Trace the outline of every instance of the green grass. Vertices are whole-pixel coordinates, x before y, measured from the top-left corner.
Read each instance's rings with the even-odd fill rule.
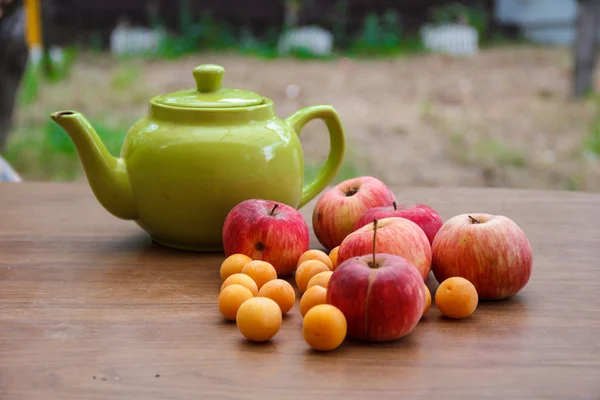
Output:
[[[584,146],[587,151],[597,156],[600,156],[600,124],[594,127],[589,133],[584,142]]]
[[[584,151],[588,152],[596,156],[600,156],[600,95],[594,95],[591,99],[595,107],[595,114],[589,126],[587,134],[583,141],[582,145]]]
[[[364,163],[360,158],[358,149],[351,145],[346,147],[343,161],[336,175],[329,184],[334,185],[348,179],[368,174],[368,171]],[[308,182],[316,177],[324,165],[324,161],[320,162],[317,162],[305,156],[304,181]]]
[[[364,175],[365,171],[354,161],[346,159],[342,164],[338,172],[335,177],[330,184],[336,184],[342,181],[359,176]],[[307,160],[305,167],[304,181],[309,182],[314,179],[323,167],[323,164],[317,164]]]
[[[454,132],[449,135],[449,141],[450,149],[455,160],[467,165],[489,165],[520,168],[527,167],[527,152],[523,149],[514,147],[501,140],[492,138],[484,138],[478,139],[471,146],[459,132]]]
[[[32,62],[28,62],[22,76],[19,92],[17,96],[18,104],[22,106],[28,106],[36,103],[41,86],[45,84],[56,84],[61,82],[68,77],[74,62],[77,56],[78,52],[75,48],[68,47],[63,49],[63,56],[64,58],[62,63],[53,62],[49,57],[49,55],[45,55],[48,59],[50,67],[49,71],[46,71],[43,60],[38,64],[34,65]]]
[[[61,181],[68,181],[76,179],[81,172],[80,161],[75,147],[66,132],[53,121],[49,120],[41,126],[31,124],[20,127],[12,136],[3,155],[10,164],[14,166],[25,179],[35,179]],[[93,126],[111,154],[117,156],[128,128],[109,126],[98,120],[90,120]]]
[[[41,84],[40,80],[39,71],[30,64],[27,64],[21,80],[19,94],[18,92],[17,98],[18,104],[22,106],[27,106],[33,104],[37,100]]]
[[[119,65],[119,66],[111,78],[111,87],[116,91],[124,91],[134,86],[142,72],[140,67],[137,65],[126,63],[124,63]]]
[[[494,139],[483,139],[475,143],[473,150],[476,155],[476,157],[482,161],[488,160],[498,165],[517,167],[525,167],[527,162],[525,150],[513,147],[502,141]]]

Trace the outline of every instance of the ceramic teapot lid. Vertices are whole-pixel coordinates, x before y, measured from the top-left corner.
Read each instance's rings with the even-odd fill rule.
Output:
[[[205,64],[197,67],[193,70],[193,75],[196,82],[196,88],[178,91],[158,96],[153,100],[161,105],[184,108],[226,108],[255,106],[263,103],[263,97],[253,92],[239,89],[226,88],[222,88],[221,85],[224,72],[224,68],[218,65],[210,64]]]

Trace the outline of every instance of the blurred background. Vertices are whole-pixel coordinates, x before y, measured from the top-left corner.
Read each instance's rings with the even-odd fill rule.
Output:
[[[66,109],[80,110],[91,121],[111,152],[117,156],[128,128],[146,113],[149,97],[167,92],[194,87],[192,68],[201,63],[217,63],[226,67],[224,86],[253,90],[274,100],[276,113],[284,118],[303,106],[329,103],[338,110],[346,130],[349,148],[336,181],[363,174],[374,175],[395,186],[495,186],[565,190],[600,191],[600,106],[595,68],[600,16],[599,0],[478,0],[453,2],[437,0],[127,0],[0,0],[4,4],[0,24],[0,154],[24,180],[84,181],[85,177],[70,137],[48,118],[51,112]],[[329,144],[324,124],[316,120],[307,125],[301,136],[309,177],[315,176],[326,158]]]

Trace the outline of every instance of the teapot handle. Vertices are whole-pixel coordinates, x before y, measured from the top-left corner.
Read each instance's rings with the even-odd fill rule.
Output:
[[[324,166],[314,179],[304,185],[298,207],[299,209],[311,200],[329,184],[335,177],[342,163],[345,150],[345,138],[343,126],[339,116],[333,107],[326,105],[316,105],[307,107],[299,110],[285,120],[293,127],[298,137],[305,124],[314,119],[321,119],[326,123],[330,138],[330,148],[328,158]]]

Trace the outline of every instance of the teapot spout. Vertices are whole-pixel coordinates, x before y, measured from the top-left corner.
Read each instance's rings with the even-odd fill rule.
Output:
[[[124,161],[122,158],[116,158],[110,154],[90,123],[81,113],[74,111],[59,111],[50,115],[51,119],[64,129],[75,145],[89,183],[96,198],[106,210],[118,218],[131,220],[138,218],[138,210],[131,189]]]

